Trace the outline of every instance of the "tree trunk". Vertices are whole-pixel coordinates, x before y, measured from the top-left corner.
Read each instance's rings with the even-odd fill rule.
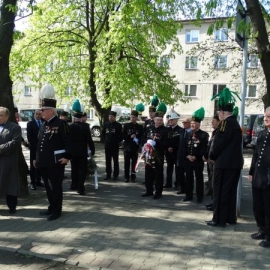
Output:
[[[245,0],[245,1],[247,5],[247,9],[250,17],[254,32],[257,33],[256,42],[257,47],[260,58],[260,60],[266,80],[267,91],[265,95],[263,96],[262,100],[264,104],[265,109],[266,108],[270,106],[270,48],[267,30],[266,31],[266,26],[263,13],[262,10],[259,0]]]
[[[15,25],[14,22],[16,14],[7,6],[10,5],[15,7],[17,3],[17,0],[3,0],[2,5],[0,8],[1,12],[0,23],[0,106],[7,107],[10,111],[10,121],[16,122],[15,117],[14,106],[12,92],[12,82],[10,77],[9,66],[9,59],[11,50],[13,43],[13,33]],[[22,149],[20,147],[18,160],[19,164],[19,172],[21,191],[21,195],[24,196],[28,194],[27,174],[26,163],[24,157],[22,153]]]

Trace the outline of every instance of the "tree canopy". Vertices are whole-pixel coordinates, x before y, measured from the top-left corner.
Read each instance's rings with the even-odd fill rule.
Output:
[[[90,103],[100,115],[105,112],[102,108],[110,108],[112,103],[131,106],[134,98],[144,101],[149,101],[153,94],[157,94],[161,100],[171,105],[177,100],[182,99],[182,91],[177,87],[178,83],[174,76],[170,74],[165,60],[166,56],[173,57],[174,52],[181,53],[181,46],[176,34],[182,26],[179,20],[184,13],[193,15],[199,4],[197,1],[172,0],[158,1],[144,1],[140,0],[130,1],[109,0],[105,1],[95,0],[47,0],[39,3],[30,19],[29,27],[15,44],[12,55],[12,71],[13,76],[22,79],[25,75],[38,85],[46,81],[52,83],[61,98],[65,100],[65,91],[67,87],[71,87],[74,97],[79,97],[86,105]],[[167,44],[171,45],[169,50]],[[162,54],[164,58],[160,58]]]

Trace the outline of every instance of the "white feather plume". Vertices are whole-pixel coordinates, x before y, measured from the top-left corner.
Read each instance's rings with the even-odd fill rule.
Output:
[[[42,99],[46,98],[49,99],[55,99],[55,93],[54,88],[51,84],[47,83],[42,87],[41,92],[40,96],[41,98]]]
[[[65,104],[64,107],[64,111],[66,112],[70,112],[70,105],[69,104]]]

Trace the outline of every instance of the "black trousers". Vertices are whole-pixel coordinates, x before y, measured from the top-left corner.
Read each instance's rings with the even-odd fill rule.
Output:
[[[175,186],[177,186],[180,191],[185,192],[185,188],[186,176],[185,169],[184,167],[176,166],[176,169],[178,177],[176,178],[178,181]]]
[[[125,179],[129,180],[130,176],[130,161],[131,163],[131,179],[134,180],[136,179],[136,175],[135,168],[138,158],[138,152],[136,151],[131,152],[125,151],[124,152],[124,169]]]
[[[17,196],[10,195],[6,195],[6,203],[9,209],[16,209],[17,205]]]
[[[79,193],[86,191],[84,185],[87,174],[87,157],[73,157],[71,161],[71,177],[72,183],[71,181],[71,186],[73,189],[77,189]]]
[[[166,181],[166,185],[168,186],[172,186],[172,183],[173,171],[175,171],[175,180],[174,185],[177,186],[178,186],[179,180],[178,170],[176,168],[177,161],[177,157],[176,154],[172,153],[166,153],[167,168]]]
[[[40,172],[43,179],[49,204],[48,210],[53,214],[58,215],[60,215],[62,211],[63,191],[62,185],[64,176],[64,172],[65,166],[61,165],[58,166],[49,168],[40,168]]]
[[[115,178],[119,176],[119,148],[117,147],[118,148],[105,148],[106,167],[106,171],[107,177],[111,177],[112,171],[112,158],[113,160],[114,166],[113,175]],[[116,145],[118,146],[118,144]]]
[[[197,199],[203,199],[204,195],[204,187],[203,172],[203,168],[205,167],[197,166],[193,166],[189,163],[185,168],[186,174],[186,180],[185,185],[186,197],[191,198],[193,197],[194,183],[194,175],[195,173],[196,185],[196,193]]]
[[[218,169],[214,167],[213,182],[213,221],[221,225],[226,225],[227,222],[232,224],[236,222],[236,207],[237,191],[237,187],[241,171],[240,169]]]
[[[32,154],[30,150],[30,174],[31,184],[34,185],[41,182],[41,175],[39,169],[34,167],[33,164],[33,152]]]
[[[253,200],[253,210],[255,219],[258,227],[264,232],[265,232],[269,239],[270,235],[270,186],[268,185],[266,189],[264,189],[252,188]]]
[[[145,170],[145,177],[146,193],[151,194],[153,193],[153,186],[155,183],[155,192],[157,195],[161,195],[163,190],[163,177],[164,179],[163,172],[164,158],[158,157],[158,159],[155,159],[155,168],[154,168],[150,166],[146,165]]]

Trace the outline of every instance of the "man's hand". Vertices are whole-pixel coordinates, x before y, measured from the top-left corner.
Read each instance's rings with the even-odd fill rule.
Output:
[[[33,160],[33,165],[36,169],[37,168],[36,165],[36,160]]]
[[[173,152],[173,148],[171,147],[169,147],[168,150],[168,152],[172,153]]]
[[[252,175],[248,175],[248,179],[251,183],[252,182],[253,176]]]
[[[68,164],[69,160],[69,159],[62,158],[57,161],[61,164]]]

